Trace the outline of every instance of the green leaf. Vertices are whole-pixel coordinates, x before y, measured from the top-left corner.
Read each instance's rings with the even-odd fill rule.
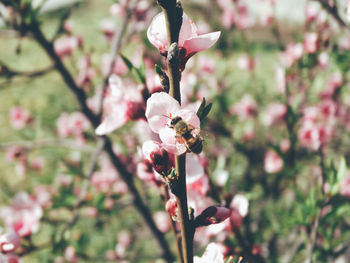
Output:
[[[140,68],[136,68],[129,59],[124,56],[125,55],[120,54],[121,57],[127,66],[129,70],[133,77],[138,83],[143,84],[145,83],[145,66],[143,62]]]
[[[199,108],[196,113],[200,120],[202,121],[209,113],[212,107],[212,103],[210,103],[207,105],[206,106],[206,101],[204,97],[202,101],[202,102]]]

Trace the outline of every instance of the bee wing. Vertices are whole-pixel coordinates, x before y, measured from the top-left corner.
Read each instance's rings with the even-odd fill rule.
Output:
[[[198,137],[198,136],[203,139],[213,139],[214,136],[209,132],[204,130],[200,130],[196,128],[191,125],[189,125],[192,130],[191,132],[194,137]]]

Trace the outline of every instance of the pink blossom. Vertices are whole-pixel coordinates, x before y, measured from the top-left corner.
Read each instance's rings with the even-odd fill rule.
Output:
[[[240,194],[237,194],[233,199],[230,204],[230,207],[232,210],[231,214],[230,219],[231,226],[236,228],[240,227],[244,217],[246,217],[248,213],[249,204],[248,199],[244,196]]]
[[[122,232],[118,233],[117,240],[117,244],[115,248],[115,251],[118,258],[124,258],[126,253],[126,249],[130,246],[131,242],[131,237],[128,231],[120,231]]]
[[[69,246],[65,249],[64,253],[64,257],[68,262],[73,263],[78,262],[79,260],[77,255],[76,252],[75,248],[71,246]]]
[[[325,89],[320,93],[320,97],[323,98],[332,98],[335,92],[343,83],[343,77],[341,73],[337,72],[334,72],[327,80],[327,85]]]
[[[46,189],[49,188],[42,185],[39,185],[35,187],[35,198],[37,202],[42,208],[46,208],[50,206],[51,204],[51,194],[50,189]]]
[[[10,123],[13,129],[18,130],[22,129],[30,123],[32,119],[31,118],[30,113],[26,110],[18,106],[14,106],[16,107],[12,107],[9,113]]]
[[[316,123],[309,121],[305,121],[301,127],[298,132],[298,137],[300,142],[302,146],[306,147],[314,151],[319,150],[320,146],[325,144],[329,142],[333,134],[333,128],[330,126],[318,123]]]
[[[82,45],[82,39],[81,37],[71,36],[63,36],[63,37],[56,39],[54,43],[54,48],[55,52],[58,56],[63,57],[70,56],[74,50]]]
[[[170,158],[169,160],[169,155],[166,150],[162,147],[160,143],[155,141],[146,141],[143,145],[142,147],[143,153],[146,159],[150,162],[154,169],[154,170],[160,174],[166,175],[168,174],[171,167]]]
[[[39,222],[43,212],[41,206],[25,192],[18,193],[13,199],[11,206],[2,207],[0,210],[0,216],[3,220],[6,227],[13,230],[21,236],[27,236],[38,231],[39,229]]]
[[[350,50],[350,36],[342,36],[338,41],[338,46],[340,50],[345,51]]]
[[[287,111],[287,109],[285,105],[281,103],[273,103],[269,105],[268,106],[263,117],[263,121],[264,125],[269,126],[278,122],[284,119],[286,115]]]
[[[96,75],[96,71],[93,68],[91,64],[91,58],[87,55],[85,56],[79,60],[78,66],[79,70],[80,70],[77,79],[76,77],[76,82],[78,86],[82,86],[87,83],[90,83]]]
[[[175,117],[180,117],[186,122],[194,127],[194,136],[196,136],[200,129],[200,121],[198,117],[194,111],[189,110],[185,107],[181,106],[177,101],[165,92],[162,92],[153,94],[147,101],[146,113],[146,117],[148,121],[150,127],[153,132],[158,133],[162,142],[162,146],[169,152],[179,155],[185,153],[187,150],[185,144],[177,143],[176,138],[175,130],[169,127],[171,119]]]
[[[231,107],[230,110],[231,113],[234,114],[238,115],[241,120],[245,120],[251,117],[252,117],[256,116],[257,112],[257,105],[250,95],[246,94],[242,99]]]
[[[0,252],[0,262],[3,263],[23,263],[23,262],[17,255],[13,254],[1,254]]]
[[[40,171],[43,167],[45,163],[45,159],[41,157],[38,157],[36,158],[32,160],[31,160],[30,164],[31,168],[35,171]]]
[[[73,22],[70,20],[65,20],[63,24],[63,29],[69,34],[71,34],[73,29]]]
[[[285,139],[281,140],[280,144],[280,148],[283,153],[287,153],[285,152],[289,151],[291,144],[289,139]]]
[[[340,183],[340,192],[339,190],[340,195],[341,195],[347,198],[350,198],[350,173],[348,173],[343,179]]]
[[[158,211],[154,213],[153,217],[156,224],[158,228],[161,232],[165,233],[169,231],[171,226],[170,223],[169,217],[167,213],[163,211]]]
[[[310,1],[312,2],[308,2],[306,8],[306,18],[307,22],[311,22],[315,20],[317,17],[321,9],[320,4],[317,2],[316,2]]]
[[[267,173],[275,173],[280,172],[283,168],[284,163],[282,159],[275,151],[271,150],[270,150],[266,152],[264,160],[264,168]]]
[[[318,37],[317,33],[305,33],[304,38],[304,48],[305,52],[310,53],[312,54],[316,52],[318,48],[317,41],[318,43]]]
[[[21,162],[24,162],[26,159],[27,158],[25,153],[25,149],[19,146],[11,146],[7,148],[6,149],[5,158],[7,162],[11,163],[17,160]]]
[[[178,45],[179,49],[185,50],[179,53],[183,54],[181,58],[181,68],[184,69],[186,63],[189,58],[198,52],[202,51],[209,48],[214,45],[220,36],[220,32],[219,31],[202,35],[198,35],[198,31],[196,25],[189,18],[184,12],[183,19],[181,29],[180,29]],[[168,48],[167,36],[165,18],[163,12],[154,17],[152,21],[150,26],[147,31],[147,36],[149,40],[155,47],[159,49],[160,53],[164,55],[167,54]]]
[[[319,56],[318,57],[318,64],[322,69],[326,69],[329,64],[329,60],[330,60],[329,56],[327,52],[321,52]]]
[[[239,57],[237,61],[237,65],[239,69],[249,71],[253,71],[255,67],[256,63],[256,62],[255,58],[247,54],[243,54],[243,55]]]
[[[231,213],[231,211],[229,208],[217,206],[211,206],[207,208],[197,217],[196,216],[195,223],[198,226],[206,226],[212,224],[216,224],[221,222],[225,220],[230,217]]]
[[[84,208],[83,212],[86,217],[95,218],[98,216],[98,212],[97,208],[96,208],[92,206],[87,206],[89,207]]]
[[[177,203],[175,198],[170,198],[166,203],[166,210],[168,213],[173,219],[174,220],[176,220],[178,211],[177,208]]]
[[[113,38],[116,28],[115,21],[112,19],[102,19],[104,20],[100,21],[100,27],[102,31],[108,42],[111,42]]]
[[[15,232],[11,230],[11,231],[8,232],[2,235],[0,235],[0,252],[8,253],[11,252],[15,251],[21,244],[21,239],[19,235]]]
[[[194,263],[224,263],[224,256],[222,253],[221,247],[218,245],[214,243],[209,243],[202,257],[195,256],[194,259]]]
[[[62,175],[57,176],[57,180],[59,185],[62,187],[66,187],[70,186],[73,181],[73,180],[72,176],[68,175],[66,175],[62,174]]]
[[[280,58],[281,61],[283,66],[287,67],[291,67],[294,63],[302,57],[304,53],[304,48],[302,43],[298,43],[296,44],[288,44],[286,49],[285,51],[281,53]]]
[[[205,196],[204,196],[196,191],[187,191],[188,201],[188,206],[193,208],[194,210],[194,214],[195,216],[199,215],[202,211],[208,207],[213,205],[213,201],[209,198]]]
[[[236,18],[236,16],[235,12],[233,8],[225,8],[221,16],[221,22],[224,27],[228,29],[232,27],[232,26],[235,22]]]
[[[109,80],[109,89],[105,98],[103,102],[103,122],[99,125],[95,131],[97,135],[104,135],[110,133],[115,130],[119,128],[129,121],[131,120],[135,120],[144,118],[144,105],[143,100],[140,93],[135,89],[131,87],[126,88],[121,79],[117,75],[112,75]]]

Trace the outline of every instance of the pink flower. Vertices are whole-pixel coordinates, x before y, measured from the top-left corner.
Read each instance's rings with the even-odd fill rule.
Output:
[[[256,64],[256,60],[255,58],[248,55],[249,54],[245,54],[241,56],[240,56],[237,61],[237,65],[239,69],[243,70],[250,71],[254,70]]]
[[[17,255],[13,254],[1,254],[0,252],[0,262],[3,263],[21,263],[23,262]]]
[[[317,33],[306,33],[304,36],[304,48],[305,52],[310,53],[315,53],[317,51],[318,47],[317,43],[318,41],[318,37]]]
[[[170,223],[169,217],[167,213],[163,211],[158,211],[154,213],[153,217],[156,224],[159,230],[164,233],[169,231],[171,226]]]
[[[167,175],[172,165],[170,161],[169,156],[167,152],[164,148],[161,147],[161,144],[155,141],[146,141],[143,145],[142,147],[143,153],[145,157],[151,164],[155,171],[162,175]]]
[[[117,75],[122,76],[128,73],[128,68],[124,62],[121,57],[117,57],[115,63],[111,73],[113,73]],[[101,69],[103,76],[107,76],[109,73],[109,68],[112,61],[110,54],[103,54],[102,56]]]
[[[185,153],[187,150],[185,144],[181,144],[176,142],[176,135],[174,129],[169,127],[171,119],[175,117],[180,117],[187,123],[194,127],[193,133],[195,137],[200,129],[200,121],[198,117],[195,112],[186,108],[181,106],[177,101],[165,92],[161,92],[153,94],[147,101],[146,113],[146,117],[148,121],[150,127],[153,132],[158,133],[162,142],[162,146],[169,152],[179,155]]]
[[[15,251],[21,244],[21,239],[19,235],[15,232],[11,230],[11,231],[8,232],[2,235],[0,235],[0,252],[8,253],[11,252]]]
[[[285,105],[281,103],[272,103],[267,108],[263,117],[263,124],[267,126],[271,126],[271,125],[283,120],[286,115],[287,111],[287,109]]]
[[[68,262],[73,263],[78,262],[79,259],[78,258],[76,254],[75,248],[71,246],[69,246],[65,249],[64,253],[64,257]]]
[[[218,245],[214,243],[209,243],[202,257],[195,256],[194,259],[194,263],[224,263],[224,256],[222,253],[221,247]]]
[[[165,208],[166,206],[166,210],[168,213],[173,219],[174,220],[176,220],[178,211],[177,208],[177,203],[175,198],[170,198],[167,202]]]
[[[118,242],[115,248],[115,250],[117,257],[122,258],[124,258],[125,257],[126,249],[130,246],[131,242],[131,238],[130,234],[126,231],[121,231],[119,234],[118,232],[117,241]]]
[[[211,206],[207,208],[195,219],[195,223],[197,227],[200,226],[206,226],[212,224],[216,224],[221,222],[225,220],[230,217],[231,213],[231,211],[229,208],[217,206]]]
[[[264,168],[267,173],[275,173],[279,172],[283,169],[283,165],[284,163],[282,159],[275,151],[271,150],[270,150],[265,154],[264,163]]]
[[[230,204],[230,208],[232,209],[232,214],[231,212],[230,220],[231,226],[238,228],[241,224],[243,220],[243,218],[247,216],[248,213],[249,203],[248,199],[244,196],[240,194],[237,194],[233,199]]]
[[[29,124],[32,119],[28,111],[18,106],[12,107],[9,113],[10,123],[13,129],[18,130],[22,129],[27,125]]]
[[[108,42],[111,42],[113,38],[116,28],[115,21],[112,19],[103,19],[100,23],[100,27],[102,31]]]
[[[350,1],[348,0],[345,2],[346,7],[345,5],[345,12],[347,21],[350,22]]]
[[[130,86],[126,89],[123,84],[121,79],[117,75],[112,75],[109,80],[109,89],[107,94],[103,102],[103,111],[104,117],[102,122],[95,131],[97,135],[104,135],[110,133],[115,130],[119,128],[129,121],[131,120],[135,120],[144,118],[144,104],[141,95],[137,90]]]
[[[3,220],[6,227],[13,230],[21,236],[27,236],[38,231],[39,229],[39,222],[43,212],[41,206],[25,192],[22,192],[17,194],[14,198],[10,207],[2,207],[0,210],[0,216]]]
[[[237,114],[241,120],[245,120],[251,117],[252,117],[256,116],[257,112],[257,105],[250,95],[245,95],[240,101],[235,104],[230,108],[230,112],[233,114]]]
[[[309,121],[305,121],[301,127],[298,132],[298,137],[300,142],[302,146],[306,147],[314,151],[317,151],[320,147],[320,146],[325,144],[329,142],[334,132],[334,130],[331,126],[318,123],[316,123]]]
[[[298,43],[296,44],[288,44],[287,47],[285,51],[281,53],[280,59],[282,63],[282,65],[286,67],[290,67],[298,60],[303,56],[304,52],[304,48],[302,43]]]
[[[55,52],[58,56],[63,57],[71,55],[74,50],[82,45],[82,39],[81,37],[71,36],[63,36],[63,37],[56,39],[54,43],[54,48]]]
[[[189,18],[184,12],[183,19],[181,29],[179,34],[179,38],[178,45],[179,49],[184,49],[180,53],[184,55],[180,58],[181,62],[180,62],[182,70],[183,70],[188,59],[192,56],[198,52],[202,51],[209,48],[214,45],[220,36],[220,32],[219,31],[201,35],[198,35],[198,31],[196,25]],[[160,13],[154,17],[152,21],[150,26],[147,31],[147,36],[150,42],[159,50],[162,55],[166,55],[168,50],[167,34],[164,14]]]
[[[318,64],[322,69],[326,69],[329,64],[329,60],[330,60],[329,56],[327,52],[322,52],[318,57]]]

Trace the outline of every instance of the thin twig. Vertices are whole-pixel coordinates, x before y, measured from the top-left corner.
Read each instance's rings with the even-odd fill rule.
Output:
[[[123,36],[126,32],[127,26],[131,17],[133,8],[132,8],[127,5],[126,4],[125,16],[120,27],[115,30],[114,35],[111,46],[110,53],[109,55],[111,59],[106,76],[103,80],[103,83],[101,95],[99,102],[98,112],[98,116],[101,118],[103,107],[103,101],[106,90],[108,86],[108,81],[112,73],[116,63],[118,55],[122,45],[121,46]]]
[[[74,205],[72,214],[73,214],[72,218],[70,219],[64,227],[61,233],[61,240],[63,240],[65,234],[71,227],[75,225],[79,218],[79,212],[80,208],[84,202],[90,184],[91,178],[94,173],[96,169],[98,158],[101,154],[103,150],[105,141],[101,139],[98,139],[98,144],[97,148],[91,157],[90,166],[88,170],[88,172],[83,183],[82,187],[77,200],[76,201]]]

